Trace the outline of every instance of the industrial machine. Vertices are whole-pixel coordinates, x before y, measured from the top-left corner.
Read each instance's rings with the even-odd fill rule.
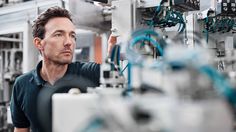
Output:
[[[64,127],[67,131],[171,131],[176,132],[185,131],[196,132],[200,131],[229,132],[234,132],[235,88],[235,34],[234,36],[235,24],[234,1],[213,1],[196,0],[190,1],[186,0],[111,0],[112,14],[112,34],[117,37],[118,41],[109,59],[104,60],[101,70],[101,86],[95,89],[90,90],[88,94],[57,94],[53,95],[52,102],[53,113],[52,128],[53,132],[64,129],[59,126],[65,125],[70,120],[66,128]],[[217,119],[219,118],[225,121],[223,126]],[[68,115],[60,115],[67,110]],[[68,109],[62,109],[65,104]],[[125,76],[126,80],[122,81]]]
[[[235,34],[234,36],[235,24],[234,1],[213,1],[195,0],[191,1],[185,0],[111,0],[112,20],[112,34],[117,37],[118,41],[109,59],[104,60],[101,70],[101,86],[95,89],[88,90],[88,94],[57,94],[53,95],[52,102],[53,113],[52,126],[52,131],[59,131],[64,128],[68,131],[169,131],[177,132],[184,131],[196,132],[201,131],[207,132],[211,131],[218,132],[233,132],[235,119],[235,68]],[[66,127],[60,127],[70,121]],[[220,123],[219,118],[223,120],[224,124]],[[63,106],[70,108],[62,110]],[[62,115],[65,111],[70,114]]]
[[[30,26],[34,17],[50,6],[57,5],[68,9],[75,17],[75,23],[81,41],[77,41],[78,46],[76,50],[75,59],[90,60],[94,61],[93,57],[95,48],[92,44],[82,45],[86,43],[95,43],[99,35],[102,55],[100,86],[95,88],[85,88],[87,93],[79,94],[78,90],[74,89],[68,93],[57,93],[57,89],[63,88],[58,86],[51,93],[44,96],[47,102],[52,102],[52,106],[46,107],[52,110],[52,116],[46,112],[42,115],[48,115],[50,122],[45,125],[46,130],[55,132],[70,131],[81,131],[85,132],[98,131],[134,131],[161,132],[165,131],[176,132],[235,132],[236,76],[235,66],[236,24],[236,12],[235,0],[115,0],[71,0],[45,1],[23,2],[25,9],[8,7],[0,9],[0,24],[6,26],[0,26],[0,49],[1,79],[3,83],[0,88],[0,131],[7,128],[6,117],[6,111],[9,101],[11,86],[17,76],[30,70],[38,61],[38,51],[31,52],[33,48],[30,44]],[[108,33],[117,37],[117,44],[113,48],[110,55],[106,56]],[[25,16],[17,19],[3,19],[9,16]],[[9,25],[16,25],[9,30]],[[85,32],[80,29],[90,30]],[[67,84],[72,87],[71,83]]]

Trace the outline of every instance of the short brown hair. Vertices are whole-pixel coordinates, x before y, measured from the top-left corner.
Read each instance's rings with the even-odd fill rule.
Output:
[[[32,33],[34,38],[37,37],[41,38],[42,39],[44,38],[45,34],[45,26],[50,19],[57,17],[64,17],[68,18],[71,22],[73,22],[72,19],[71,15],[68,10],[65,9],[57,6],[53,7],[52,7],[48,9],[37,17],[37,18],[34,22],[33,27],[32,25],[33,31]]]

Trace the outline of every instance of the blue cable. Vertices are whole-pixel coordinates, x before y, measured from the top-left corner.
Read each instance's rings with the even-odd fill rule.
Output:
[[[115,56],[115,45],[112,49],[111,54],[111,62],[113,62],[114,62]],[[111,63],[111,69],[113,72],[114,68],[115,70],[114,63],[113,64]]]
[[[206,74],[213,80],[214,84],[215,85],[217,89],[216,90],[220,93],[227,97],[228,101],[232,104],[234,105],[232,106],[236,106],[236,91],[224,77],[213,68],[209,66],[202,66],[198,69],[202,72]]]
[[[117,55],[117,61],[116,59],[118,67],[120,67],[120,46],[118,46],[117,53],[116,57]]]
[[[120,46],[119,45],[115,45],[112,49],[111,54],[111,70],[114,70],[115,69],[115,65],[118,65],[118,69],[120,66],[120,61],[119,63],[120,59]]]
[[[131,82],[132,75],[131,74],[131,70],[132,68],[131,63],[128,62],[128,66],[127,64],[128,70],[128,87],[127,91],[132,91]],[[131,93],[130,92],[126,94],[128,95],[129,97]]]
[[[161,47],[160,48],[160,44],[151,38],[150,38],[146,36],[138,36],[134,38],[133,41],[132,40],[130,46],[131,46],[133,47],[135,44],[138,44],[136,43],[143,40],[150,41],[153,46],[159,51],[161,55],[163,55],[163,51]],[[131,48],[131,47],[128,47],[130,48]]]
[[[154,26],[154,20],[157,14],[159,14],[161,10],[161,8],[162,0],[161,3],[159,6],[157,6],[154,14],[152,18],[151,22],[149,26],[151,27],[149,28],[153,28]]]
[[[122,68],[124,69],[120,72],[120,75],[123,75],[124,70],[125,71],[129,64],[128,64],[124,67],[126,68]]]
[[[236,91],[233,86],[231,86],[227,79],[217,71],[217,70],[210,66],[206,65],[202,66],[199,67],[197,66],[194,67],[202,73],[206,74],[213,82],[215,87],[213,88],[215,88],[217,92],[226,97],[227,100],[235,107],[236,107]],[[169,62],[168,64],[175,67],[176,68],[184,68],[187,64],[181,61],[171,61],[173,62]]]
[[[210,29],[207,29],[205,30],[206,34],[206,42],[208,43],[209,36],[208,31]],[[208,26],[208,21],[209,23],[208,17],[206,17],[206,22],[207,26]],[[210,28],[208,27],[206,27],[206,28]]]
[[[142,56],[138,53],[133,50],[133,46],[140,42],[149,41],[154,48],[156,48],[157,51],[159,51],[160,55],[164,55],[162,47],[160,45],[154,38],[162,40],[160,39],[163,39],[159,37],[158,33],[153,30],[149,29],[140,29],[134,32],[133,32],[131,36],[133,39],[130,40],[128,45],[127,46],[126,50],[127,56],[126,56],[128,59],[130,63],[141,66],[143,65],[142,60]]]
[[[147,34],[152,35],[158,38],[159,38],[159,34],[153,30],[151,29],[141,29],[139,30],[138,30],[132,33],[131,37],[133,38],[137,36]]]

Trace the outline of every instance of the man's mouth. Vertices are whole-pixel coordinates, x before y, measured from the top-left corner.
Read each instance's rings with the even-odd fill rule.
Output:
[[[64,51],[61,53],[66,54],[72,54],[72,52],[70,51]]]

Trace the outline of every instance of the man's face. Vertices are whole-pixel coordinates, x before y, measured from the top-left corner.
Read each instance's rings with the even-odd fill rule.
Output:
[[[75,26],[74,25],[68,18],[62,17],[55,17],[57,18],[50,19],[46,25],[45,26],[45,35],[41,42],[42,47],[41,52],[45,60],[58,64],[67,64],[71,63],[73,55],[76,42]]]

